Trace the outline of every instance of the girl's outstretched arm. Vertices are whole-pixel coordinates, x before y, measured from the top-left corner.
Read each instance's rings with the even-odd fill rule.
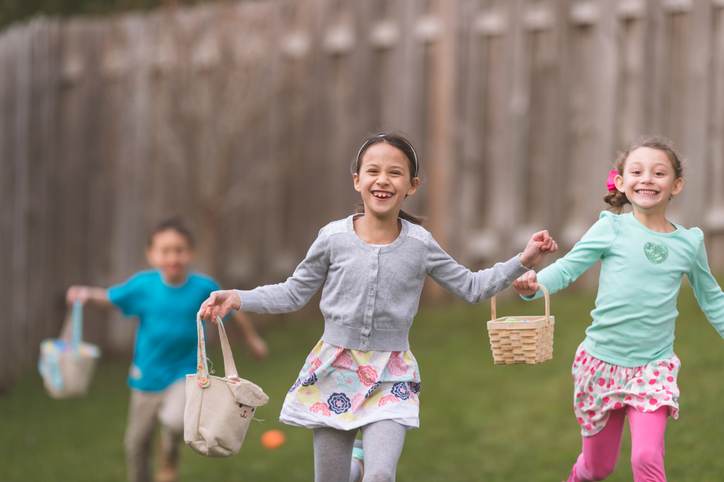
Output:
[[[329,236],[323,228],[309,249],[305,257],[286,281],[276,284],[261,286],[251,290],[236,290],[242,310],[257,313],[286,313],[299,310],[308,303],[311,298],[321,287],[325,281],[330,264]]]
[[[304,259],[297,267],[292,275],[285,282],[271,285],[260,286],[252,290],[223,290],[213,292],[207,300],[203,302],[199,311],[199,316],[206,321],[214,321],[217,316],[223,318],[232,310],[241,310],[258,313],[285,313],[295,311],[303,307],[319,289],[325,281],[330,261],[328,235],[323,228],[309,249]]]
[[[566,255],[539,272],[535,275],[525,274],[523,279],[513,285],[516,290],[522,289],[530,295],[522,295],[527,298],[532,299],[542,296],[542,292],[538,290],[538,283],[543,284],[551,294],[565,288],[573,282],[606,254],[616,238],[617,234],[617,221],[614,214],[607,212],[603,212],[599,220],[595,223],[591,227]],[[537,291],[530,293],[530,292],[534,286]]]
[[[440,284],[455,294],[469,302],[476,303],[483,299],[489,298],[510,285],[515,278],[522,274],[541,258],[543,254],[554,251],[558,248],[555,242],[548,234],[546,230],[534,234],[522,254],[505,262],[496,263],[493,267],[474,272],[460,264],[441,248],[431,236],[428,242],[428,254],[426,264],[428,274]]]

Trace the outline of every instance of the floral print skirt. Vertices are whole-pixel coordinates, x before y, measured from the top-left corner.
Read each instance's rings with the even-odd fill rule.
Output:
[[[592,356],[581,344],[576,353],[572,368],[574,384],[574,411],[583,436],[591,436],[601,431],[607,423],[610,411],[620,409],[627,405],[643,412],[651,412],[668,405],[672,418],[678,418],[679,406],[679,390],[677,384],[677,378],[680,367],[680,359],[675,355],[670,358],[656,360],[638,367],[624,367],[607,363]]]
[[[283,423],[310,428],[328,427],[343,430],[352,430],[380,420],[393,420],[409,428],[419,427],[419,393],[421,387],[417,362],[411,352],[360,351],[334,346],[320,340],[311,351],[296,380],[285,398],[280,417]]]

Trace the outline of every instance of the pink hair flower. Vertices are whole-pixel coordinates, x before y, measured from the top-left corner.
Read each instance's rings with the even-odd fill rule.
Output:
[[[607,191],[612,192],[616,190],[615,179],[619,174],[618,170],[614,168],[609,171],[607,181]]]

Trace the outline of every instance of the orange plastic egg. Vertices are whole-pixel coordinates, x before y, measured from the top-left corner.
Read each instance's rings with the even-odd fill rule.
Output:
[[[286,438],[284,434],[281,430],[273,429],[275,430],[269,430],[263,433],[261,437],[261,442],[264,447],[271,450],[275,449],[279,447],[284,444]]]

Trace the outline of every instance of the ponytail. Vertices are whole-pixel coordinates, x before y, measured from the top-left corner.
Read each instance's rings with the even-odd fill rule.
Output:
[[[611,206],[611,210],[617,213],[621,213],[625,205],[630,203],[625,193],[615,190],[610,192],[603,198],[604,202],[605,202]]]
[[[423,224],[423,218],[413,215],[404,211],[405,210],[400,210],[399,215],[400,218],[405,220],[414,224],[421,225]]]

